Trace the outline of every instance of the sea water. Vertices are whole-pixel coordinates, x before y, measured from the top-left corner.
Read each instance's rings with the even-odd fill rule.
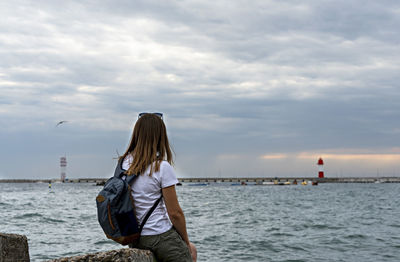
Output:
[[[190,240],[197,246],[199,261],[400,261],[400,184],[321,184],[317,186],[292,185],[288,186],[185,186],[177,187],[178,198],[185,213]],[[90,184],[71,184],[53,183],[50,190],[47,183],[37,183],[15,184],[0,183],[0,232],[23,234],[28,238],[30,256],[32,261],[41,261],[49,259],[121,248],[118,244],[106,239],[97,221],[95,198],[101,188]]]

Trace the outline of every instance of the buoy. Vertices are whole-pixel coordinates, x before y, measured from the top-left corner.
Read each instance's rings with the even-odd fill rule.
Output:
[[[320,178],[324,178],[324,174],[323,167],[324,163],[322,158],[318,158],[320,159],[318,160],[317,164],[319,168],[318,177]]]

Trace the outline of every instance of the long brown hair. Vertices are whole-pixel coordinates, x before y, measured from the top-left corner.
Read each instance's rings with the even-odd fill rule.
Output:
[[[161,161],[165,160],[172,164],[173,160],[165,125],[162,119],[158,116],[154,114],[149,113],[141,116],[136,123],[134,127],[130,143],[125,153],[120,157],[124,158],[129,154],[133,156],[133,161],[127,171],[128,175],[134,174],[136,175],[143,174],[150,165],[150,177],[155,172],[159,172]]]

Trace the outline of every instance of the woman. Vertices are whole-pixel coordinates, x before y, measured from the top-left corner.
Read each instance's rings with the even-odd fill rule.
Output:
[[[127,175],[134,175],[138,174],[138,178],[133,181],[132,188],[132,194],[135,204],[136,215],[140,223],[154,204],[162,195],[162,199],[148,219],[143,228],[140,240],[137,247],[151,250],[159,261],[197,261],[197,254],[195,246],[189,241],[184,214],[179,204],[174,186],[179,182],[171,165],[173,161],[165,126],[162,119],[162,114],[158,113],[141,113],[138,120],[135,125],[129,146],[123,156],[123,169],[127,170]]]

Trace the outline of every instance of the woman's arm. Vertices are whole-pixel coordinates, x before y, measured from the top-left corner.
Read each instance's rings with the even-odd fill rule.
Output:
[[[190,244],[186,228],[186,223],[184,214],[179,204],[175,189],[175,185],[162,189],[162,193],[167,210],[168,215],[173,225],[182,238],[190,248]]]

